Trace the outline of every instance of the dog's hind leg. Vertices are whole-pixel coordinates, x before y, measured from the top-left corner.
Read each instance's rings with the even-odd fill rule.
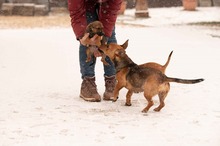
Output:
[[[162,91],[159,91],[158,96],[159,96],[160,104],[157,108],[154,109],[154,111],[158,112],[165,106],[165,102],[164,101],[168,93],[170,88],[170,84],[168,83],[164,83],[166,84],[162,85]]]
[[[148,105],[142,110],[143,113],[147,113],[150,108],[154,105],[154,103],[152,99],[152,96],[148,95],[147,96],[144,92],[144,95],[147,101],[148,101]]]
[[[144,85],[144,96],[148,102],[147,106],[141,111],[147,113],[145,112],[149,112],[148,111],[154,104],[153,100],[152,99],[154,96],[158,94],[158,90],[157,86],[158,88],[158,84],[159,83],[155,82],[155,76],[149,76]]]
[[[133,91],[129,90],[128,91],[126,95],[126,101],[125,106],[131,106],[132,105],[131,102],[131,97],[133,93]]]
[[[158,96],[159,96],[160,104],[157,108],[154,109],[154,111],[159,112],[165,105],[164,100],[167,95],[167,93],[166,93],[162,92],[164,93],[159,93]]]
[[[86,53],[87,57],[86,62],[90,62],[91,60],[92,53],[90,51],[88,47],[86,50]]]
[[[146,98],[148,102],[148,104],[142,111],[143,113],[147,113],[150,108],[154,105],[152,98]]]

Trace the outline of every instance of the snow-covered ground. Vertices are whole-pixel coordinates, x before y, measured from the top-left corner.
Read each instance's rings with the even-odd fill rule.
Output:
[[[218,91],[220,88],[220,58],[220,30],[211,28],[203,27],[180,25],[172,25],[189,22],[212,21],[220,21],[220,13],[219,8],[200,8],[195,12],[190,12],[184,11],[180,8],[149,9],[151,18],[147,19],[134,19],[132,16],[133,10],[126,11],[126,15],[119,17],[116,30],[117,32],[118,43],[122,44],[125,40],[129,39],[129,46],[127,50],[128,55],[137,63],[143,63],[152,61],[164,64],[170,51],[174,51],[172,58],[166,73],[168,76],[184,78],[205,78],[204,82],[198,84],[190,85],[171,83],[171,89],[166,100],[166,106],[158,114],[151,109],[146,115],[140,112],[146,106],[147,102],[143,97],[142,93],[133,95],[131,108],[124,106],[125,100],[126,89],[121,90],[119,100],[115,103],[104,101],[97,103],[86,102],[79,98],[79,93],[81,81],[79,70],[78,55],[78,43],[75,38],[71,28],[41,29],[0,29],[0,146],[84,146],[123,146],[127,145],[154,146],[220,146],[220,97]],[[96,70],[96,81],[99,93],[104,94],[103,68],[101,62],[98,60]],[[159,103],[157,95],[154,99],[156,107]]]
[[[220,7],[199,7],[195,10],[197,11],[186,11],[181,7],[174,7],[172,8],[151,8],[149,9],[149,13],[150,19],[141,19],[133,17],[135,12],[135,9],[129,9],[125,11],[125,15],[120,16],[118,19],[125,23],[133,24],[137,24],[147,26],[158,26],[171,25],[169,24],[176,25],[186,23],[198,22],[207,21],[219,21],[220,19]],[[138,20],[138,24],[137,22]]]

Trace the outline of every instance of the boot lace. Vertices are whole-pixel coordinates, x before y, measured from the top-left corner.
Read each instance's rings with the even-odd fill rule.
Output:
[[[95,87],[97,87],[94,81],[95,80],[87,79],[86,79],[84,83],[84,86],[87,86],[87,92],[89,92],[91,94],[96,94],[97,92],[97,88]]]
[[[106,88],[106,91],[109,92],[113,92],[115,85],[115,79],[106,79],[106,86],[105,84]]]

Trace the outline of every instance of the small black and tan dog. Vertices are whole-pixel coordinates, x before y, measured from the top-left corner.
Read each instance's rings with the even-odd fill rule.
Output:
[[[201,82],[205,79],[199,78],[201,79],[182,79],[178,78],[168,77],[160,70],[161,65],[159,65],[152,67],[145,65],[138,65],[133,62],[128,56],[126,53],[125,49],[126,49],[128,45],[128,41],[127,41],[122,45],[115,44],[101,45],[100,50],[104,52],[114,63],[116,70],[116,77],[117,81],[118,81],[114,90],[114,94],[113,101],[117,101],[119,93],[120,90],[124,87],[129,90],[128,91],[126,95],[126,101],[125,105],[130,106],[131,104],[131,97],[133,93],[135,93],[144,92],[144,96],[148,102],[148,105],[141,111],[143,112],[147,112],[153,105],[154,104],[152,98],[156,95],[160,96],[159,97],[160,104],[156,109],[155,107],[154,111],[160,111],[165,105],[164,101],[169,91],[170,87],[168,83],[173,82],[185,84],[192,84]]]
[[[101,45],[101,44],[105,44],[106,43],[105,40],[103,28],[104,28],[103,25],[100,21],[96,21],[92,22],[87,25],[85,33],[89,33],[89,37],[84,41],[89,42],[85,44],[89,44],[90,39],[94,37],[97,34],[98,35],[96,40],[95,45],[87,45],[87,49],[86,51],[87,57],[86,62],[92,61],[91,60],[91,56],[95,53],[93,52],[98,50],[98,47],[102,46]],[[105,54],[101,52],[102,56],[101,60],[105,65],[109,65],[108,64],[105,60],[106,55]]]

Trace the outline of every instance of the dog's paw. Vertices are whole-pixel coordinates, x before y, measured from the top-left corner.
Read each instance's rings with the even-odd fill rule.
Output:
[[[114,98],[113,97],[112,101],[115,102],[117,101],[118,97]]]
[[[143,108],[142,113],[147,113],[149,111],[146,109],[144,109]]]
[[[89,56],[86,60],[86,62],[90,62],[91,60],[91,58]]]
[[[107,62],[106,63],[105,57],[102,56],[101,60],[105,66],[111,65]]]
[[[133,104],[129,103],[125,103],[125,106],[131,106]]]
[[[156,112],[158,112],[162,109],[160,108],[155,108],[154,111]]]
[[[109,66],[110,64],[106,62],[104,62],[102,63],[106,66]]]

